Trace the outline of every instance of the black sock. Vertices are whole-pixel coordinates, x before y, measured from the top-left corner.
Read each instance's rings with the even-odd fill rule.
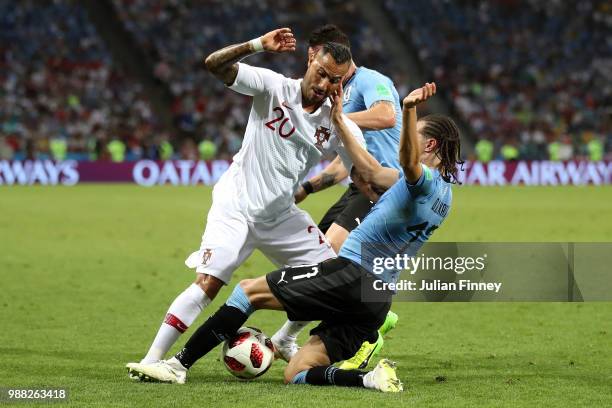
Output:
[[[248,317],[247,315],[237,308],[223,304],[216,313],[209,317],[207,321],[199,327],[186,343],[184,348],[174,356],[181,362],[184,367],[189,368],[199,359],[217,346],[218,344],[234,335],[240,327],[244,324]]]
[[[313,385],[331,385],[355,387],[363,387],[363,376],[367,373],[359,370],[345,370],[332,366],[320,366],[309,369],[306,375],[306,383]]]

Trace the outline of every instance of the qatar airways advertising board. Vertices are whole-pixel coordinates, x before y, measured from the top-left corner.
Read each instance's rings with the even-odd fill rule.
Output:
[[[48,160],[35,160],[31,161],[0,161],[0,186],[31,185],[35,184],[72,186],[81,183],[133,183],[143,186],[168,185],[213,185],[229,167],[231,162],[225,160],[205,161],[178,160],[159,162],[148,160],[118,163],[104,162],[83,162],[71,161],[55,162]],[[488,163],[468,162],[459,173],[459,180],[466,185],[498,186],[513,185],[544,186],[575,185],[612,185],[612,161],[591,162],[587,161],[554,162],[550,161],[517,161],[513,162],[493,161]],[[311,171],[311,175],[318,174],[327,164],[322,162]]]

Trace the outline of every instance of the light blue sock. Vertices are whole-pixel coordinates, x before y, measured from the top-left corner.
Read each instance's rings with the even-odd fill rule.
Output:
[[[238,283],[234,289],[232,293],[226,302],[226,305],[234,307],[240,310],[248,316],[254,312],[255,310],[245,293],[242,287]]]
[[[295,375],[291,381],[292,384],[307,384],[306,379],[306,377],[308,370],[303,370]]]

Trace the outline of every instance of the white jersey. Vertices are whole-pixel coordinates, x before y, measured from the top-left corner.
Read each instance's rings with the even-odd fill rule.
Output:
[[[273,220],[288,212],[294,202],[294,194],[302,181],[308,173],[322,158],[333,159],[336,153],[340,156],[349,172],[352,165],[339,137],[335,133],[330,119],[331,103],[327,98],[322,106],[312,113],[305,112],[302,107],[301,80],[291,79],[267,69],[254,67],[239,62],[237,77],[229,89],[254,97],[242,146],[239,152],[234,156],[232,165],[219,182],[223,184],[219,189],[225,196],[232,195],[248,220],[256,222]],[[357,125],[345,116],[344,120],[352,133],[364,147],[365,142],[361,131]]]

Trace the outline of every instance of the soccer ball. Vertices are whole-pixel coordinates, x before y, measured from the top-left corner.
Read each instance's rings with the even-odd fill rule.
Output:
[[[222,359],[227,370],[235,376],[241,379],[252,379],[262,375],[270,368],[274,359],[274,347],[270,339],[260,329],[249,327],[241,327],[233,337],[225,341],[222,352]]]

